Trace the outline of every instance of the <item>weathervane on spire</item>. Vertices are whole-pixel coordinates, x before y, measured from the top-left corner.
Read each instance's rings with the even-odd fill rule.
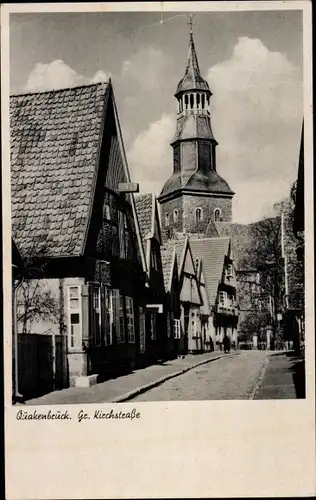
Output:
[[[194,13],[189,13],[188,18],[189,16],[188,23],[188,24],[190,28],[190,35],[194,34],[193,33],[193,19]]]

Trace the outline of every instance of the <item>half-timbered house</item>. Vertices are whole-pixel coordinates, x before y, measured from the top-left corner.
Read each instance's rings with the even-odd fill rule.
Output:
[[[120,192],[120,183],[130,183],[130,179],[111,81],[104,83],[32,94],[15,95],[10,98],[11,132],[12,224],[13,236],[24,259],[32,256],[38,263],[38,278],[52,294],[58,306],[57,321],[51,321],[50,328],[54,333],[67,338],[67,358],[70,384],[92,384],[98,376],[105,377],[114,371],[134,367],[145,348],[143,323],[145,319],[147,267],[141,240],[133,194]],[[48,318],[42,317],[34,322],[30,331],[45,331]]]
[[[180,289],[179,274],[177,254],[175,247],[168,242],[167,244],[162,247],[161,252],[165,291],[165,311],[167,334],[167,358],[175,358],[181,351],[181,317],[180,294]]]
[[[153,193],[149,193],[135,196],[136,209],[143,246],[146,257],[147,273],[147,303],[144,311],[145,315],[145,347],[143,359],[145,363],[152,362],[166,357],[167,349],[167,343],[165,305],[165,294],[163,274],[161,254],[161,234],[157,200]]]
[[[170,241],[165,244],[175,248],[176,255],[179,266],[178,270],[179,276],[179,297],[181,310],[180,325],[180,329],[176,327],[175,335],[178,341],[179,354],[185,354],[189,352],[195,352],[197,349],[197,340],[201,335],[200,308],[202,304],[202,299],[194,260],[192,254],[188,236],[183,239]]]
[[[216,238],[191,239],[190,243],[193,255],[202,259],[205,282],[211,313],[209,324],[209,330],[211,339],[215,346],[221,347],[225,333],[235,345],[237,341],[237,327],[239,310],[236,295],[236,275],[231,244],[231,239],[228,237],[214,237]]]

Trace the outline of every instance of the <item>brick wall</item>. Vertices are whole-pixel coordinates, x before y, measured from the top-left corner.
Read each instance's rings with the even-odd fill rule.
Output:
[[[183,199],[181,196],[166,202],[160,205],[161,209],[161,224],[162,234],[163,240],[165,240],[168,229],[173,229],[179,232],[183,232]],[[174,214],[174,210],[178,210],[178,222],[174,224],[173,218]],[[166,226],[166,215],[169,214],[169,219],[170,223],[169,226]]]
[[[189,195],[184,195],[166,202],[161,205],[162,230],[165,240],[167,229],[173,229],[180,232],[186,231],[188,233],[205,233],[209,222],[211,218],[214,220],[214,210],[218,207],[221,211],[221,217],[223,222],[229,223],[232,219],[232,200],[229,198],[225,198],[206,196],[208,197]],[[197,208],[201,208],[203,213],[203,219],[197,223],[196,218],[196,212]],[[174,209],[178,210],[178,222],[174,224],[173,217]],[[167,228],[165,224],[166,215],[168,212],[170,222]]]

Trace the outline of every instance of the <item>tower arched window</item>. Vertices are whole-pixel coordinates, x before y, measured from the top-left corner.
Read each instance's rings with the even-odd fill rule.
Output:
[[[173,222],[176,223],[178,222],[178,210],[175,209],[173,213]]]
[[[185,109],[188,109],[189,101],[189,100],[187,93],[184,97],[185,101]]]
[[[216,221],[220,221],[221,219],[221,210],[218,208],[217,207],[214,211],[214,220]]]
[[[205,94],[202,94],[202,109],[206,108],[205,107]]]
[[[165,216],[165,226],[169,226],[170,222],[170,220],[169,213],[166,213]]]
[[[207,99],[207,104],[209,107],[210,101],[210,97],[208,94]]]
[[[203,220],[203,212],[202,208],[198,207],[196,210],[196,221],[197,223]]]
[[[193,109],[194,105],[194,98],[193,94],[190,94],[190,108]]]

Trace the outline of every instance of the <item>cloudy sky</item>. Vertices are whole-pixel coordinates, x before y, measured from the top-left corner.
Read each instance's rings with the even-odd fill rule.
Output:
[[[153,191],[158,194],[164,182],[172,172],[172,149],[169,144],[175,131],[176,119],[176,101],[173,95],[185,69],[188,47],[187,13],[164,13],[162,25],[160,12],[124,13],[70,13],[12,14],[10,21],[10,79],[11,93],[34,92],[78,85],[112,78],[127,155],[133,179],[140,183],[141,192]],[[250,222],[269,214],[272,204],[287,195],[296,176],[302,117],[302,13],[298,11],[257,11],[253,12],[220,12],[197,13],[194,17],[194,38],[201,71],[209,83],[212,93],[212,123],[214,134],[219,144],[217,151],[217,169],[236,193],[233,208],[234,222]]]

